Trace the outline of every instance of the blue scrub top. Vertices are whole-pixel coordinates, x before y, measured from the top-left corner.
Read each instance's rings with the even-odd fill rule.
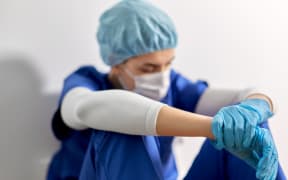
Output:
[[[68,127],[64,124],[60,114],[60,108],[63,98],[68,91],[75,87],[85,87],[95,91],[114,89],[108,79],[108,75],[100,72],[92,66],[83,66],[74,72],[65,79],[63,89],[60,96],[59,105],[53,117],[52,123],[52,127],[54,134],[61,142],[61,146],[58,152],[54,155],[49,168],[47,176],[48,180],[97,179],[103,180],[107,179],[128,180],[137,178],[137,180],[156,179],[174,180],[177,176],[177,171],[174,158],[172,151],[172,145],[173,137],[138,136],[134,136],[110,132],[89,129],[80,131],[76,131]],[[255,170],[250,167],[224,150],[219,151],[212,147],[210,143],[206,140],[189,171],[185,179],[247,179],[256,180],[255,174]],[[161,101],[171,106],[193,113],[200,97],[208,86],[206,82],[202,81],[193,82],[187,79],[172,69],[170,80],[170,87],[166,96]],[[277,177],[278,180],[286,179],[280,165]],[[138,166],[134,162],[139,162]],[[106,147],[109,142],[109,148]]]
[[[60,97],[59,106],[52,120],[52,127],[54,134],[62,143],[59,151],[54,155],[48,173],[48,179],[76,179],[79,175],[82,164],[90,139],[92,132],[100,142],[102,136],[112,134],[121,136],[121,134],[103,131],[90,130],[76,131],[68,127],[64,124],[60,114],[60,106],[65,95],[68,91],[75,87],[85,87],[94,91],[98,91],[110,89],[114,89],[108,79],[108,75],[100,72],[93,66],[85,66],[81,67],[66,78],[64,82],[64,86]],[[188,111],[193,112],[200,97],[204,91],[208,86],[206,82],[202,81],[193,82],[187,79],[180,74],[173,70],[171,70],[170,79],[170,87],[166,96],[160,101],[176,108]],[[177,176],[177,172],[171,146],[173,137],[163,137],[145,136],[145,138],[138,136],[138,138],[142,138],[137,148],[141,149],[145,148],[154,152],[149,152],[151,157],[156,150],[160,155],[161,166],[158,163],[158,170],[161,170],[165,176],[173,177]],[[155,144],[152,143],[156,143],[156,149],[152,150]]]

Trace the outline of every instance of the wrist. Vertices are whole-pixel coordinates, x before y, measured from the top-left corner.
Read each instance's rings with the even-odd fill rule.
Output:
[[[271,117],[272,117],[274,113],[270,110],[270,106],[268,102],[265,99],[261,98],[256,98],[256,96],[251,97],[243,101],[239,104],[239,106],[249,111],[253,112],[253,111],[257,113],[259,117],[258,122],[257,124],[261,122],[263,122],[267,120]]]
[[[246,99],[260,99],[266,101],[268,104],[271,112],[274,112],[275,108],[274,110],[274,106],[271,98],[268,96],[264,94],[260,93],[252,93],[254,94],[250,94],[249,97],[248,95]]]

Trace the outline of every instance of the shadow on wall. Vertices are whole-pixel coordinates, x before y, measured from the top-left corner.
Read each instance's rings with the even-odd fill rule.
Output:
[[[51,118],[56,107],[58,95],[56,94],[42,94],[41,91],[42,83],[40,75],[31,64],[28,63],[30,59],[16,55],[1,55],[0,60],[0,81],[1,85],[0,92],[0,112],[1,116],[0,137],[0,179],[10,180],[23,179],[43,179],[46,175],[46,169],[52,155],[58,147],[58,143],[53,136],[51,129]]]

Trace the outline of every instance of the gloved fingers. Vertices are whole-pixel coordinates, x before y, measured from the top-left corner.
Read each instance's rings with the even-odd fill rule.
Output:
[[[234,139],[234,145],[233,147],[239,150],[243,149],[243,142],[244,142],[246,138],[245,135],[246,131],[245,126],[246,122],[245,117],[237,108],[233,108],[231,112],[229,112],[230,116],[233,117],[234,125],[233,129]]]
[[[271,135],[269,131],[265,129],[261,128],[256,128],[258,134],[257,139],[256,143],[255,141],[255,146],[257,146],[258,152],[262,154],[261,158],[257,166],[257,172],[256,174],[257,178],[262,179],[266,179],[270,180],[269,176],[270,177],[274,177],[276,173],[277,175],[278,165],[278,154]]]
[[[277,176],[279,163],[278,160],[278,158],[273,158],[275,159],[274,164],[273,163],[270,173],[271,171],[269,178],[267,179],[271,180],[269,179],[274,180],[275,180]]]
[[[251,148],[251,147],[253,144],[255,137],[256,130],[256,126],[252,126],[249,122],[245,121],[244,127],[245,125],[245,130],[243,134],[244,138],[243,137],[243,142],[242,146],[244,149]]]
[[[271,149],[268,147],[266,147],[263,153],[263,156],[261,157],[257,166],[256,175],[257,178],[262,179],[266,179],[270,176],[271,170],[273,170],[274,167],[273,167],[275,160],[272,155],[273,154]],[[269,149],[271,150],[266,150]]]
[[[223,111],[224,119],[224,126],[223,130],[224,142],[225,148],[235,148],[235,145],[241,143],[243,142],[236,142],[235,136],[235,132],[238,126],[239,122],[241,122],[244,120],[240,118],[242,118],[236,110],[235,107],[231,106],[232,107],[227,108]],[[236,121],[237,119],[237,123]]]
[[[266,163],[266,165],[264,165],[265,163],[265,159],[261,158],[257,167],[256,176],[258,179],[273,180],[276,178],[278,170],[278,158],[272,155],[274,153],[271,153],[271,155],[269,160],[270,161]]]
[[[219,112],[213,117],[212,123],[211,127],[212,125],[212,132],[215,138],[215,140],[211,140],[212,145],[217,149],[220,150],[224,148],[224,146],[223,141],[224,143],[223,134],[223,127],[224,123],[223,122],[224,120],[222,112],[221,111]]]
[[[275,145],[274,148],[275,146],[275,150],[273,152],[274,164],[272,166],[273,168],[271,172],[271,176],[270,176],[271,178],[269,179],[274,179],[272,180],[276,179],[277,173],[278,175],[278,171],[279,163],[277,150]],[[274,142],[273,143],[274,145]]]
[[[256,110],[252,109],[249,107],[247,108],[246,106],[242,107],[244,106],[240,106],[239,105],[238,110],[242,115],[242,116],[246,117],[248,121],[246,122],[250,125],[253,126],[257,126],[258,122],[259,122],[261,117],[260,116],[257,112]]]
[[[277,158],[275,161],[276,164],[275,164],[273,172],[271,174],[270,179],[276,180],[275,179],[277,178],[279,163]]]

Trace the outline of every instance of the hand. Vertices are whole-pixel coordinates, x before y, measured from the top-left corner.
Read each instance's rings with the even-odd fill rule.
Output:
[[[271,136],[267,130],[257,127],[257,125],[263,122],[273,115],[270,110],[267,102],[263,100],[257,99],[249,99],[244,101],[239,104],[223,108],[219,111],[213,119],[212,126],[212,131],[217,141],[211,141],[215,148],[220,149],[224,148],[244,161],[257,170],[256,175],[258,178],[265,179],[276,176],[278,167],[278,158],[276,149]],[[268,169],[272,171],[268,171]]]
[[[255,134],[255,127],[260,124],[264,122],[274,114],[270,111],[269,104],[265,100],[259,99],[247,99],[239,104],[225,107],[219,110],[217,114],[214,117],[212,123],[212,131],[216,139],[213,144],[217,149],[221,149],[225,147],[237,147],[241,146],[247,147],[247,145],[254,136]],[[241,136],[245,135],[245,137]]]
[[[247,148],[224,148],[232,154],[239,158],[243,160],[249,165],[256,169],[256,176],[258,179],[269,180],[273,180],[276,178],[278,170],[278,156],[275,144],[274,143],[272,137],[270,133],[267,129],[256,127],[255,130],[255,134]]]

